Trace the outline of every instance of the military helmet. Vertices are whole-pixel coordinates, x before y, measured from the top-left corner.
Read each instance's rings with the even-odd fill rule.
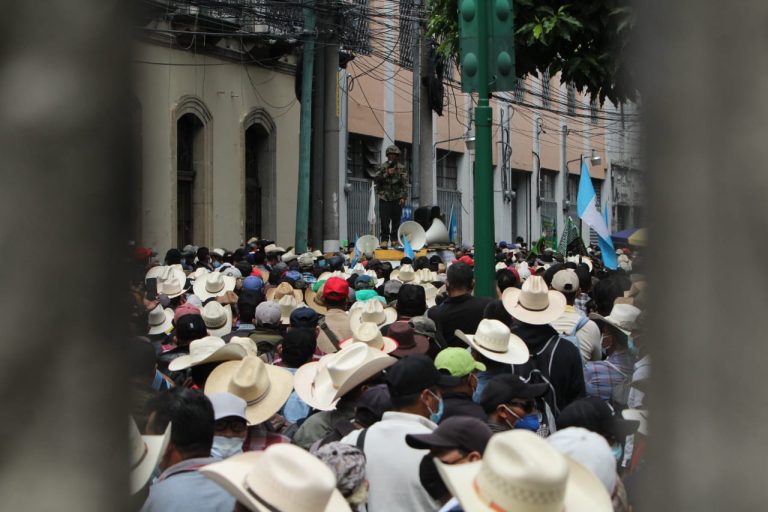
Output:
[[[384,154],[388,155],[391,154],[400,155],[401,151],[400,150],[395,144],[391,145],[386,148],[386,153]]]

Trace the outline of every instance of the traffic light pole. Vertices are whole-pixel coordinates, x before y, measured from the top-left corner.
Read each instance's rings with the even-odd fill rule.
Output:
[[[309,224],[310,170],[309,166],[311,150],[312,106],[312,83],[315,46],[315,0],[307,0],[304,9],[304,54],[302,74],[301,108],[300,115],[299,165],[295,241],[295,254],[300,254],[307,251],[308,226]]]
[[[492,154],[492,111],[489,104],[488,33],[489,14],[488,9],[490,2],[476,1],[478,25],[478,57],[477,62],[478,88],[478,105],[475,111],[476,141],[476,156],[474,176],[475,201],[474,210],[475,214],[474,225],[475,237],[474,241],[475,251],[475,294],[479,296],[495,297],[495,284],[494,261],[495,250],[494,241],[494,213]]]

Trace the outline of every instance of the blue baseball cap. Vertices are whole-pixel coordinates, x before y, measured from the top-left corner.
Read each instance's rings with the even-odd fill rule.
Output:
[[[290,314],[290,326],[294,328],[313,328],[317,326],[320,318],[318,313],[309,307],[299,307]]]
[[[263,282],[261,278],[254,276],[247,276],[243,282],[243,289],[257,291],[261,291],[263,287]]]

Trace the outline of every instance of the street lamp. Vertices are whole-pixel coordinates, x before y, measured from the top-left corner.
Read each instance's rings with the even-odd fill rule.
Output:
[[[475,140],[476,140],[474,135],[467,135],[464,139],[466,147],[467,147],[468,151],[474,151],[475,147]]]
[[[571,205],[571,201],[567,198],[568,192],[568,177],[570,172],[568,167],[570,163],[581,161],[585,158],[583,154],[578,158],[566,161],[565,165],[566,171],[563,180],[563,211],[567,211]],[[593,167],[601,164],[602,160],[600,156],[595,149],[592,149],[589,161]]]

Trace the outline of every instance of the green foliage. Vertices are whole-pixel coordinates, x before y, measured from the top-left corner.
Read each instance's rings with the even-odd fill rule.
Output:
[[[634,78],[626,60],[627,46],[633,32],[635,15],[627,0],[573,0],[569,3],[563,0],[514,0],[515,24],[515,50],[516,74],[521,77],[548,69],[553,76],[560,71],[562,83],[574,83],[577,88],[590,94],[601,103],[608,99],[616,103],[636,98]],[[437,40],[441,53],[458,61],[459,36],[458,23],[458,0],[428,0],[429,14],[427,34]]]

